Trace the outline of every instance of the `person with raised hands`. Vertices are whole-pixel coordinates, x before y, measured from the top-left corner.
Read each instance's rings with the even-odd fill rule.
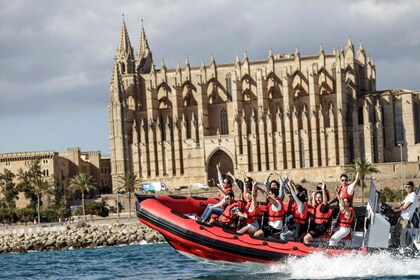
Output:
[[[268,225],[264,226],[260,229],[254,233],[254,236],[265,237],[271,236],[280,232],[283,230],[285,215],[285,210],[283,206],[283,200],[279,196],[279,189],[275,188],[271,188],[269,192],[255,185],[256,188],[264,194],[269,202],[267,207],[268,215]]]
[[[240,216],[246,220],[244,220],[245,226],[237,231],[239,233],[245,233],[254,234],[260,227],[258,221],[259,216],[260,218],[260,209],[259,204],[257,200],[257,182],[254,180],[252,180],[252,190],[249,190],[247,184],[244,185],[244,190],[246,201],[243,213],[244,214]]]

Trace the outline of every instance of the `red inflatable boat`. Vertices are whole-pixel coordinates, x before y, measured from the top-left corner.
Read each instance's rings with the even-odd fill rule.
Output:
[[[208,203],[217,203],[218,199],[186,196],[148,195],[136,195],[138,200],[136,204],[138,220],[161,233],[169,243],[178,251],[187,255],[218,261],[239,262],[273,263],[282,262],[290,256],[303,257],[316,252],[322,252],[327,255],[334,255],[355,252],[364,253],[388,248],[390,224],[387,219],[368,204],[364,216],[365,221],[363,230],[359,232],[353,232],[352,236],[341,246],[333,248],[328,248],[328,238],[315,240],[309,247],[300,242],[288,241],[282,241],[277,238],[256,237],[248,234],[239,234],[233,231],[214,226],[210,226],[195,219],[198,215],[202,214]]]

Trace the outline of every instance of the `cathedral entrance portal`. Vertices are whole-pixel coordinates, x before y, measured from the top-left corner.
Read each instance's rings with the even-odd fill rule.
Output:
[[[208,178],[208,182],[209,186],[214,186],[212,181],[212,177],[214,179],[215,183],[218,183],[218,176],[217,171],[216,164],[220,163],[221,165],[221,171],[223,175],[227,172],[230,171],[233,175],[234,173],[234,167],[233,162],[229,155],[223,151],[222,150],[218,150],[212,155],[208,161],[207,170]]]

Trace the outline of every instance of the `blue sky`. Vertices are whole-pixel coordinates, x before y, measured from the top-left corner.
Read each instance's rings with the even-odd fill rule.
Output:
[[[133,48],[137,49],[142,18],[155,64],[159,68],[163,57],[168,68],[175,67],[178,60],[183,67],[187,56],[191,65],[200,65],[203,59],[207,65],[213,53],[217,63],[234,62],[237,54],[242,60],[243,52],[247,51],[250,60],[267,59],[269,48],[275,53],[293,53],[298,45],[302,56],[318,54],[321,42],[326,52],[331,53],[334,48],[345,47],[348,37],[352,39],[356,49],[361,40],[367,53],[376,64],[378,90],[403,88],[420,91],[420,1],[412,0],[391,1],[355,0],[285,1],[279,0],[256,1],[226,0],[204,1],[199,0],[159,1],[130,0],[126,1],[78,0],[69,1],[53,0],[14,1],[0,0],[0,113],[0,153],[53,150],[60,152],[70,147],[79,147],[84,151],[101,151],[103,155],[109,155],[108,104],[110,79],[121,27],[123,12]]]

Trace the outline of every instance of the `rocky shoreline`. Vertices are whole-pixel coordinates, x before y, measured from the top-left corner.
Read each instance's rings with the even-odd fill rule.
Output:
[[[78,223],[73,226],[66,226],[63,230],[13,234],[14,233],[0,233],[0,253],[24,252],[33,251],[46,251],[63,250],[85,248],[93,248],[101,246],[106,246],[125,245],[142,242],[153,243],[163,242],[165,241],[162,235],[146,226],[138,222],[124,224],[118,223],[99,225],[93,225],[82,223]]]

